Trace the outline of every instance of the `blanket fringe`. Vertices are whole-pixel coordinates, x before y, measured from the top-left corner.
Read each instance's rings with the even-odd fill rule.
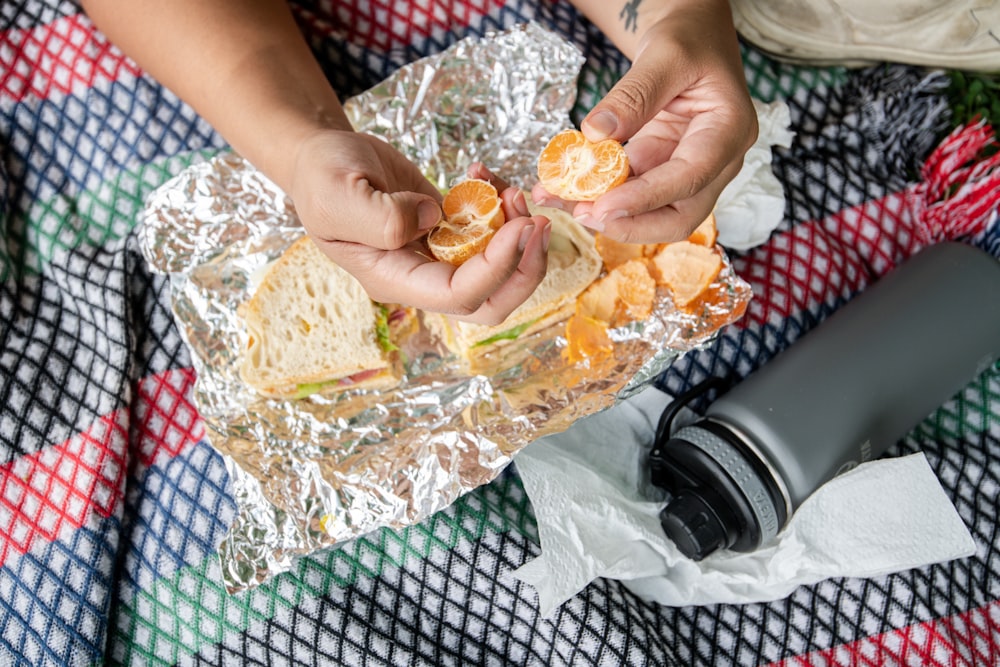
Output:
[[[926,244],[972,236],[983,231],[995,217],[1000,199],[1000,151],[996,151],[997,143],[994,128],[982,119],[957,128],[941,142],[925,162],[921,170],[922,182],[917,189],[923,204],[918,232]]]

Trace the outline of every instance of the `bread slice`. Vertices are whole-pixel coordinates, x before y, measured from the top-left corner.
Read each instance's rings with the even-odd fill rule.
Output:
[[[500,325],[489,326],[454,320],[443,316],[424,316],[431,329],[441,336],[446,345],[455,352],[469,359],[479,356],[493,346],[503,345],[541,330],[555,323],[568,319],[574,313],[576,297],[596,279],[603,269],[602,259],[596,250],[594,236],[562,210],[538,207],[531,211],[550,218],[552,226],[548,254],[546,275],[531,296],[515,310]]]
[[[389,386],[399,381],[398,374],[393,371],[386,350],[379,342],[378,321],[386,308],[372,301],[356,279],[323,254],[311,239],[304,236],[295,242],[266,270],[254,295],[238,309],[250,334],[239,372],[241,378],[263,396],[277,398],[297,398],[322,389],[372,388]]]

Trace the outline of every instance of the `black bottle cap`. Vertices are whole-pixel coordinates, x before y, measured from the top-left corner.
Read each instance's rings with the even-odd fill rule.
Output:
[[[661,510],[660,517],[661,525],[666,535],[686,557],[696,560],[700,560],[721,547],[726,546],[727,538],[725,526],[718,516],[700,495],[682,493],[675,497]]]
[[[664,532],[686,556],[698,561],[719,548],[745,552],[754,550],[776,533],[786,520],[786,511],[780,491],[766,467],[723,425],[704,418],[667,437],[663,433],[649,454],[650,478],[653,484],[669,491],[672,500],[661,511],[659,519]]]

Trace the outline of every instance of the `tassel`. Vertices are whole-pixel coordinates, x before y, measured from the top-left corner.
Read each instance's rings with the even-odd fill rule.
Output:
[[[1000,152],[989,151],[997,146],[995,134],[991,125],[981,120],[972,122],[953,131],[926,160],[921,170],[923,182],[914,190],[918,200],[922,200],[922,210],[918,210],[920,223],[917,231],[924,243],[928,244],[971,236],[983,231],[994,217],[1000,200]]]

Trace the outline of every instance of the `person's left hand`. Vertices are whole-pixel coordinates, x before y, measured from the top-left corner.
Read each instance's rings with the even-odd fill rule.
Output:
[[[506,220],[482,253],[475,255],[458,267],[432,259],[425,243],[426,232],[442,217],[438,193],[413,163],[384,141],[370,135],[348,131],[323,131],[312,134],[298,150],[290,193],[303,226],[324,253],[357,278],[373,300],[411,306],[483,324],[499,324],[531,295],[546,273],[550,220],[530,213],[522,191],[509,187],[480,166],[475,174],[493,179],[500,193]]]

